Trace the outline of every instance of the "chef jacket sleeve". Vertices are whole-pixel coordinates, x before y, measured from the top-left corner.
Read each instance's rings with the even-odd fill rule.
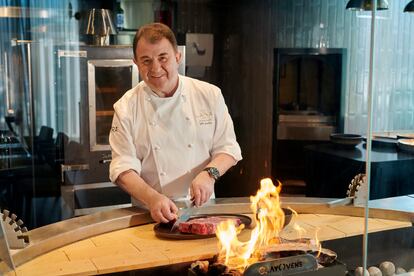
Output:
[[[225,153],[233,157],[238,163],[242,158],[240,146],[236,140],[236,136],[234,130],[233,122],[231,118],[226,105],[224,99],[220,90],[216,99],[215,114],[215,120],[216,126],[213,138],[212,157],[220,153]]]
[[[110,164],[110,180],[115,183],[118,177],[121,173],[131,169],[136,171],[139,175],[141,172],[141,161],[137,157],[136,153],[136,149],[134,145],[131,133],[132,133],[132,125],[131,120],[127,114],[120,112],[120,107],[119,109],[115,108],[115,112],[109,137],[109,140],[112,152],[112,160]]]

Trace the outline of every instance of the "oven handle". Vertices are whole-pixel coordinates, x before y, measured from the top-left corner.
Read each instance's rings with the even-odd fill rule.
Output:
[[[63,184],[64,180],[64,172],[71,171],[80,171],[89,170],[89,164],[62,164],[61,167],[61,181]]]
[[[103,164],[110,163],[112,160],[112,158],[106,158],[108,159],[103,159],[99,160],[99,163]]]

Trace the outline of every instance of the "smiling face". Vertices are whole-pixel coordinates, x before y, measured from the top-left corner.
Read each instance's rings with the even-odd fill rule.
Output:
[[[135,62],[138,67],[140,75],[146,84],[157,94],[162,97],[168,97],[173,95],[178,86],[178,68],[181,57],[181,53],[175,50],[171,43],[165,38],[163,38],[153,43],[141,37],[137,44],[135,58]]]

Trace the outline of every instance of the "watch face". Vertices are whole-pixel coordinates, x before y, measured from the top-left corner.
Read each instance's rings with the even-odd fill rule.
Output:
[[[208,169],[207,167],[207,172],[208,172],[210,176],[216,180],[218,180],[220,178],[220,174],[217,168],[213,167],[209,167]]]

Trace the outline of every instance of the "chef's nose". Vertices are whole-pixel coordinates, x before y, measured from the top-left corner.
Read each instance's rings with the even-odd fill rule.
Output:
[[[151,71],[156,72],[160,70],[161,68],[161,63],[157,60],[155,60],[152,62]]]

